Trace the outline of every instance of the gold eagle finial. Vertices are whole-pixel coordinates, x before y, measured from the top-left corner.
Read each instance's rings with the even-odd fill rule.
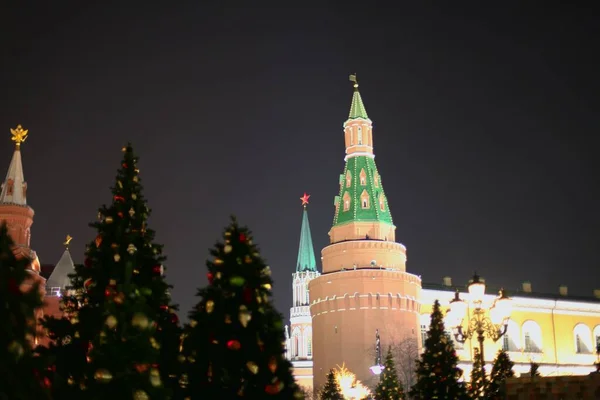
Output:
[[[17,125],[16,129],[11,128],[11,132],[12,136],[11,140],[15,142],[17,148],[19,148],[21,144],[22,143],[27,139],[28,135],[28,130],[24,130],[21,125]]]
[[[73,237],[72,238],[69,234],[68,236],[67,234],[65,242],[63,244],[66,248],[67,250],[69,246],[71,241],[72,241]]]

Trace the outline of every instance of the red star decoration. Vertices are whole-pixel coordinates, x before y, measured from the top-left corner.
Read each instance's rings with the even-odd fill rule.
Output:
[[[310,195],[304,193],[303,197],[300,198],[301,202],[302,200],[302,205],[305,206],[310,203],[309,202]]]

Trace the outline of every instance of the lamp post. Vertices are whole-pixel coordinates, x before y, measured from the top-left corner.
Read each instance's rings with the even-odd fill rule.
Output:
[[[375,363],[374,365],[370,367],[371,372],[376,375],[380,375],[384,367],[381,364],[381,349],[380,338],[378,329],[376,329],[376,342],[375,349],[376,353],[375,358]]]
[[[450,303],[450,309],[446,317],[449,325],[452,329],[456,342],[463,343],[468,339],[476,337],[479,344],[479,350],[482,363],[482,371],[485,377],[484,342],[486,336],[495,342],[499,339],[506,333],[511,312],[512,300],[501,290],[489,309],[490,317],[486,317],[486,309],[483,305],[485,290],[485,284],[481,281],[479,276],[476,273],[468,287],[470,299],[473,305],[473,310],[470,316],[468,310],[468,303],[460,299],[459,292],[456,290],[455,297]],[[463,321],[466,316],[468,320],[467,327],[463,329]]]

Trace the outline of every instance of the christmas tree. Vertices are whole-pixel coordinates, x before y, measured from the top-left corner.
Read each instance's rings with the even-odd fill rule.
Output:
[[[486,398],[490,400],[497,400],[504,399],[504,394],[502,391],[503,384],[506,379],[514,376],[513,368],[514,364],[510,359],[506,351],[500,350],[493,364],[490,376],[490,379],[486,393]]]
[[[404,400],[405,398],[404,392],[402,386],[399,381],[392,353],[391,346],[386,356],[384,367],[380,375],[380,380],[375,389],[374,400]]]
[[[89,225],[97,230],[97,237],[87,246],[85,264],[77,267],[71,281],[72,286],[63,299],[64,317],[60,319],[50,318],[45,322],[53,342],[48,350],[39,351],[43,357],[56,363],[51,369],[52,377],[55,382],[55,398],[115,398],[156,399],[169,398],[177,379],[177,361],[179,341],[178,322],[174,307],[170,303],[169,287],[164,278],[162,246],[153,243],[154,232],[146,226],[150,211],[143,196],[137,163],[132,146],[123,147],[124,157],[117,175],[112,204],[100,208],[97,222]]]
[[[291,374],[291,363],[284,358],[284,332],[281,315],[275,310],[271,302],[271,293],[272,282],[269,268],[262,259],[248,229],[239,226],[233,217],[232,221],[225,231],[223,241],[218,243],[211,252],[213,259],[207,262],[209,285],[197,293],[201,300],[190,314],[190,325],[184,343],[184,353],[188,362],[188,394],[191,399],[213,399],[243,397],[255,399],[290,399],[303,397]]]
[[[420,400],[429,400],[433,399],[444,400],[456,400],[469,399],[463,382],[458,382],[464,372],[457,366],[458,360],[452,340],[448,337],[445,331],[442,313],[440,309],[439,301],[435,300],[430,327],[424,345],[424,350],[416,364],[417,383],[411,388],[410,397]]]
[[[472,399],[485,399],[484,395],[487,383],[486,382],[486,378],[484,370],[482,369],[483,363],[479,350],[476,346],[473,350],[473,361],[471,373],[471,377],[469,385],[469,394]]]
[[[333,369],[328,372],[326,383],[323,386],[320,393],[320,400],[344,400],[341,390],[336,379],[334,370]]]
[[[20,400],[49,398],[45,387],[48,383],[43,384],[36,372],[35,361],[33,357],[32,344],[35,333],[35,310],[42,306],[42,298],[37,284],[28,287],[26,291],[22,291],[22,286],[27,283],[29,272],[25,269],[31,260],[25,259],[17,260],[12,252],[13,242],[8,233],[6,227],[3,223],[0,227],[0,322],[0,386],[0,399],[11,399]]]

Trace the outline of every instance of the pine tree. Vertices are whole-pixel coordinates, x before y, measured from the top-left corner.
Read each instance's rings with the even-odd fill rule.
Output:
[[[146,227],[150,211],[143,196],[136,157],[131,146],[123,147],[124,157],[118,172],[111,205],[100,207],[97,222],[90,224],[97,232],[97,237],[87,246],[84,266],[76,266],[70,290],[62,301],[66,316],[60,319],[47,318],[46,325],[54,342],[48,349],[39,351],[45,359],[56,362],[51,372],[56,385],[54,396],[66,399],[86,397],[91,400],[109,398],[161,399],[170,397],[176,374],[179,339],[178,322],[174,307],[170,303],[169,287],[164,278],[162,246],[153,243],[154,232]]]
[[[439,303],[436,299],[431,316],[431,323],[424,346],[424,351],[416,364],[417,381],[410,391],[410,396],[418,400],[460,400],[468,398],[465,386],[460,380],[463,371],[457,367],[458,360],[452,340],[448,337],[445,331],[442,312]]]
[[[392,352],[390,347],[386,356],[384,367],[380,375],[380,379],[375,389],[374,400],[404,400],[405,396],[403,388],[399,381],[394,361]]]
[[[6,227],[3,223],[0,227],[0,322],[0,376],[0,399],[23,400],[48,398],[46,387],[36,375],[36,368],[32,348],[32,344],[35,333],[35,310],[42,306],[42,299],[37,283],[22,292],[22,286],[27,282],[29,272],[25,269],[31,260],[25,259],[17,260],[12,252],[13,242],[8,233]]]
[[[483,362],[480,351],[476,346],[473,350],[473,360],[470,383],[469,384],[469,394],[472,399],[485,399],[484,395],[487,383],[485,374],[482,368]]]
[[[213,399],[243,397],[255,399],[283,399],[302,398],[291,372],[291,363],[284,358],[284,332],[281,315],[273,308],[272,299],[270,270],[262,259],[247,228],[239,226],[233,217],[231,224],[226,228],[222,242],[217,243],[211,254],[214,259],[207,261],[209,286],[198,291],[200,301],[190,315],[190,323],[184,343],[184,353],[188,361],[189,395],[191,399]]]
[[[489,400],[497,400],[504,399],[504,394],[502,391],[503,384],[506,379],[514,376],[513,368],[514,364],[510,359],[506,351],[500,350],[497,355],[492,367],[489,384],[486,393],[486,398]]]
[[[323,386],[320,392],[320,400],[344,400],[341,390],[339,386],[335,377],[335,373],[333,369],[328,372],[326,383]]]

